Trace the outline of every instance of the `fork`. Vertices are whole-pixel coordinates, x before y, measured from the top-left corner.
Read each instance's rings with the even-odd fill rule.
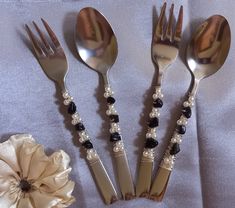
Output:
[[[136,190],[136,195],[143,197],[148,197],[150,189],[152,176],[154,157],[154,149],[158,144],[156,132],[157,127],[159,124],[160,109],[163,105],[163,100],[162,102],[163,94],[161,88],[164,73],[169,66],[175,61],[178,55],[179,48],[179,44],[181,39],[182,23],[183,19],[183,5],[180,8],[176,25],[174,27],[174,17],[173,12],[174,8],[174,4],[171,5],[168,22],[169,23],[165,23],[165,17],[166,3],[164,3],[153,35],[151,51],[152,55],[152,60],[156,70],[158,67],[158,73],[157,82],[153,96],[153,104],[152,109],[149,115],[148,129],[146,135],[145,145],[142,154],[137,181]]]
[[[89,136],[82,121],[72,97],[69,93],[66,87],[65,80],[68,70],[68,63],[64,51],[59,42],[55,34],[44,19],[41,19],[50,38],[50,43],[47,38],[34,21],[33,20],[33,24],[41,40],[40,42],[26,23],[25,26],[30,39],[37,59],[43,70],[48,77],[56,83],[60,87],[64,101],[64,105],[67,106],[67,111],[71,116],[72,120],[71,122],[75,128],[78,133],[79,141],[84,148],[86,153],[86,159],[96,183],[106,204],[110,204],[114,202],[118,199],[116,191],[101,160],[100,160],[99,156],[94,148]]]

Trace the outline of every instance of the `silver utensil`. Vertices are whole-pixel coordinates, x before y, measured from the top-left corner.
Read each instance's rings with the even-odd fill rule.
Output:
[[[91,7],[87,7],[82,9],[79,13],[77,17],[77,23],[76,28],[75,39],[77,50],[82,60],[91,68],[102,75],[104,81],[104,85],[105,91],[104,96],[107,100],[108,105],[108,109],[106,112],[110,119],[110,140],[113,146],[113,152],[115,164],[116,165],[117,177],[122,195],[123,199],[128,200],[134,198],[135,194],[135,191],[131,174],[121,135],[119,123],[119,117],[116,110],[114,105],[115,101],[111,87],[109,82],[108,75],[109,70],[115,62],[118,52],[118,47],[116,37],[110,25],[103,15],[98,11]]]
[[[168,22],[169,23],[165,23],[164,19],[165,17],[166,3],[164,3],[159,17],[153,37],[152,44],[152,58],[155,68],[158,68],[158,76],[157,83],[153,97],[153,105],[151,113],[149,114],[150,118],[148,125],[148,130],[146,135],[145,146],[142,155],[137,182],[136,189],[136,196],[148,197],[151,184],[153,166],[154,158],[154,149],[158,144],[156,132],[157,127],[159,122],[160,109],[163,105],[163,100],[162,102],[163,95],[161,90],[161,86],[163,78],[163,75],[166,70],[176,59],[178,55],[179,48],[179,44],[181,39],[181,35],[183,18],[183,8],[181,5],[179,12],[178,19],[176,25],[174,26],[173,18],[174,3],[171,6]],[[163,30],[166,26],[166,31]]]
[[[82,122],[81,118],[76,109],[76,106],[66,87],[65,83],[65,79],[68,71],[68,65],[66,57],[64,52],[56,36],[45,20],[41,19],[47,31],[50,38],[51,44],[43,33],[39,28],[35,22],[33,22],[34,26],[40,37],[41,41],[39,41],[28,26],[26,24],[26,29],[30,39],[37,59],[42,68],[48,77],[56,83],[60,87],[64,100],[64,104],[68,107],[68,112],[72,118],[72,123],[77,131],[79,136],[79,141],[85,149],[86,153],[86,157],[88,164],[103,198],[105,203],[108,204],[112,203],[118,199],[117,194],[113,185],[98,155]]]
[[[193,36],[191,41],[188,45],[186,58],[189,70],[192,76],[192,80],[190,89],[187,100],[183,104],[182,114],[177,122],[175,130],[169,144],[162,161],[156,177],[151,188],[150,197],[154,200],[161,201],[163,197],[166,190],[170,175],[173,168],[176,157],[176,155],[180,150],[180,144],[182,141],[182,137],[184,133],[185,135],[187,121],[191,116],[192,111],[191,109],[193,106],[195,101],[195,97],[199,86],[199,82],[203,79],[215,73],[221,68],[225,61],[229,52],[230,47],[231,35],[229,24],[226,19],[222,16],[218,15],[213,15],[200,25]]]

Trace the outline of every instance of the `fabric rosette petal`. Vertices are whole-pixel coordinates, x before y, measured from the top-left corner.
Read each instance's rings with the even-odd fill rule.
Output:
[[[10,137],[6,142],[0,143],[0,208],[62,208],[70,206],[75,200],[72,194],[75,185],[73,181],[69,180],[69,174],[71,171],[71,167],[69,167],[70,158],[62,149],[49,156],[45,154],[43,146],[36,143],[32,136],[28,134],[18,134]]]

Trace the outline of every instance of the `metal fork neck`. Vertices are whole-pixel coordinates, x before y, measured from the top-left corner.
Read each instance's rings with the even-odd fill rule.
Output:
[[[102,75],[104,83],[105,86],[109,86],[108,72],[104,73],[102,73]]]
[[[190,88],[189,94],[193,97],[195,98],[196,96],[196,94],[198,90],[200,80],[193,78]]]

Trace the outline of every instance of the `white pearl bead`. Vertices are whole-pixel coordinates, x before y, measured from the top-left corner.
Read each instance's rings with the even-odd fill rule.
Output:
[[[170,162],[168,158],[164,158],[164,163],[169,164],[169,162]]]
[[[186,100],[183,104],[184,107],[188,107],[189,106],[189,102],[187,101]]]
[[[117,128],[118,126],[118,124],[116,123],[111,123],[112,128]]]
[[[108,109],[106,112],[107,115],[110,115],[111,113],[110,109],[109,111]]]
[[[152,112],[149,114],[150,118],[153,118],[157,115],[153,112]]]
[[[109,91],[107,92],[111,91],[111,87],[110,86],[106,86],[105,89],[105,91]]]
[[[115,129],[111,128],[110,127],[110,131],[109,129],[110,133],[115,133],[117,131]]]
[[[104,95],[105,98],[108,98],[109,97],[109,93],[105,92]]]
[[[114,152],[118,152],[119,151],[119,147],[114,147],[113,150]]]
[[[160,87],[156,87],[155,90],[156,93],[161,93],[161,88]]]
[[[180,119],[181,120],[177,120],[177,124],[180,125],[182,125],[182,120]]]
[[[152,98],[153,96],[153,99],[157,99],[158,97],[158,95],[157,94],[153,94]]]
[[[151,133],[156,133],[156,128],[150,128],[150,133],[153,134]]]
[[[71,101],[69,100],[64,100],[64,105],[69,105]]]
[[[74,119],[70,122],[74,125],[75,125],[79,122],[75,119]]]
[[[147,138],[151,138],[152,134],[151,133],[147,133],[146,136]]]
[[[67,91],[63,93],[63,98],[67,99],[69,97],[69,93]]]
[[[91,155],[87,155],[87,160],[91,160],[92,158],[92,156]]]
[[[155,138],[157,137],[156,133],[151,133],[152,136],[150,137]]]
[[[82,143],[86,140],[84,138],[80,137],[79,140],[80,143]]]
[[[111,109],[111,113],[115,115],[116,113],[117,115],[117,113],[116,109],[112,108],[114,109]]]
[[[192,96],[190,96],[188,100],[191,102],[195,101],[194,100],[194,97]]]
[[[149,153],[146,151],[144,151],[143,154],[143,156],[148,157]]]
[[[79,136],[82,137],[83,137],[87,134],[86,133],[85,131],[81,131],[83,132],[79,132]]]
[[[178,140],[177,138],[177,143],[179,143],[179,145],[182,141],[182,139],[180,137]]]
[[[177,141],[177,139],[173,137],[171,140],[172,143],[176,143]]]
[[[92,149],[88,149],[87,152],[87,154],[91,154],[95,151]]]

